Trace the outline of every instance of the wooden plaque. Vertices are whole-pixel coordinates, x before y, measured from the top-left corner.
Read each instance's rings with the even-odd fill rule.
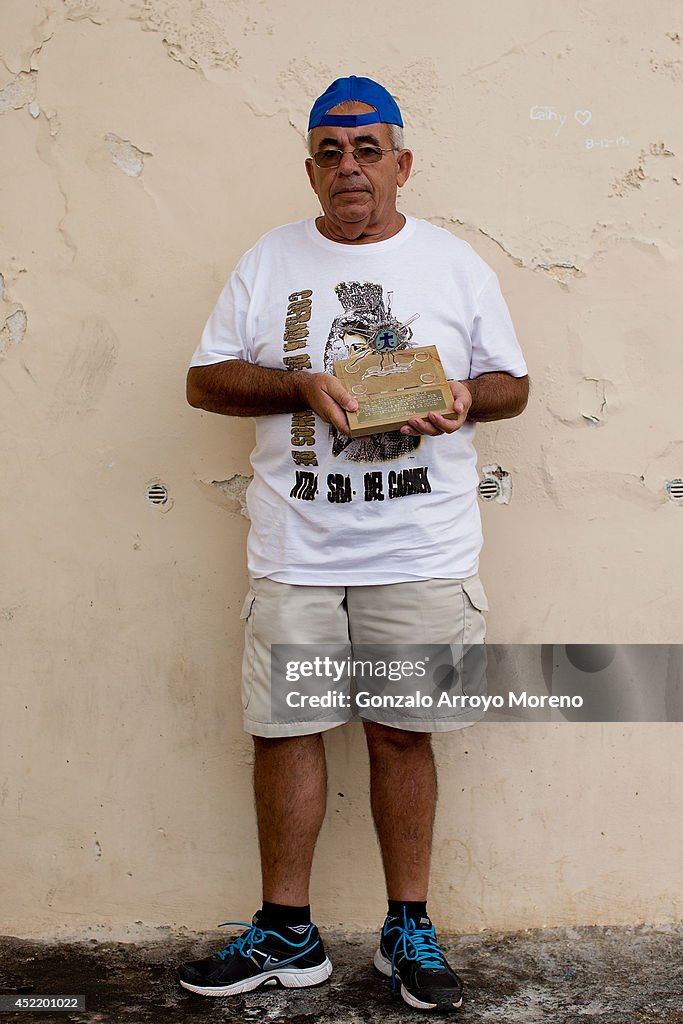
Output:
[[[414,416],[425,417],[429,411],[435,411],[450,419],[456,419],[458,415],[454,409],[454,401],[436,347],[432,345],[401,349],[380,353],[371,349],[353,353],[345,359],[334,362],[334,372],[348,390],[358,401],[359,406],[356,412],[346,412],[352,437],[396,430]]]

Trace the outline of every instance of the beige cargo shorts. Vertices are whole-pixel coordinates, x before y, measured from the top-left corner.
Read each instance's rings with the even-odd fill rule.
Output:
[[[337,669],[329,676],[305,675],[303,692],[291,659],[286,661],[286,672],[274,669],[273,651],[297,655],[299,666],[328,658],[335,667],[354,655],[381,652],[387,665],[406,664],[406,652],[432,650],[454,657],[457,669],[469,657],[469,675],[478,679],[485,666],[485,612],[489,606],[478,574],[464,579],[436,579],[367,586],[311,586],[282,583],[266,578],[253,578],[241,612],[245,633],[242,679],[242,702],[245,732],[266,737],[305,735],[324,731],[349,721],[365,719],[412,731],[439,732],[461,728],[482,717],[455,707],[414,706],[429,699],[422,691],[418,668],[399,682],[382,680],[383,694],[358,676],[358,665],[373,666],[363,659],[342,679],[336,679]]]

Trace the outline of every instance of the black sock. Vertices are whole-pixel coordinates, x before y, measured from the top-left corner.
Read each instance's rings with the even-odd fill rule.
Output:
[[[404,914],[404,907],[407,918],[411,918],[417,922],[423,917],[427,917],[426,905],[426,901],[410,901],[388,900],[388,916],[397,918],[402,921]]]
[[[311,923],[310,910],[310,905],[302,906],[291,906],[263,901],[260,917],[260,921],[274,930],[292,926],[307,925]]]

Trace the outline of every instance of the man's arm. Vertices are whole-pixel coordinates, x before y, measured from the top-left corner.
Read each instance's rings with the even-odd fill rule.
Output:
[[[469,420],[483,422],[515,417],[523,411],[527,404],[529,389],[529,376],[514,377],[504,372],[490,372],[462,382],[472,395],[472,402],[467,414]]]
[[[337,378],[327,373],[311,373],[306,371],[273,369],[256,365],[236,358],[204,366],[191,367],[187,376],[187,400],[191,406],[219,414],[249,417],[311,409],[341,432],[348,435],[348,423],[344,410],[356,411],[358,403],[346,390]]]
[[[518,416],[527,405],[529,386],[529,376],[514,377],[504,372],[489,372],[470,380],[449,382],[455,402],[455,410],[458,414],[457,419],[447,419],[435,412],[429,412],[424,419],[415,417],[399,430],[404,434],[435,436],[456,431],[467,421],[491,421]]]

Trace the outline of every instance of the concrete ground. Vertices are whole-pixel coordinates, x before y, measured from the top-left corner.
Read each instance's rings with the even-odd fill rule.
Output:
[[[320,987],[297,991],[271,990],[230,998],[205,998],[188,993],[177,985],[174,971],[178,961],[197,958],[227,945],[225,933],[172,935],[166,931],[159,941],[126,944],[91,941],[77,944],[43,943],[9,937],[0,940],[0,993],[86,995],[86,1011],[66,1013],[35,1012],[1,1012],[0,1023],[15,1021],[133,1024],[172,1024],[176,1022],[244,1022],[288,1024],[363,1024],[424,1020],[426,1015],[406,1007],[372,965],[376,935],[324,933],[327,951],[335,967],[330,980]],[[563,1024],[589,1020],[602,1024],[683,1024],[683,924],[673,927],[601,928],[597,927],[530,931],[512,935],[439,936],[450,961],[466,982],[463,1007],[451,1018],[459,1024],[513,1024],[517,1022]]]

